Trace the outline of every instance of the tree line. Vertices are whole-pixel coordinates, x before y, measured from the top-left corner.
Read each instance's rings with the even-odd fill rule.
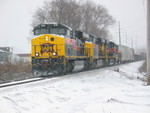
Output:
[[[108,11],[104,6],[100,5],[88,0],[87,1],[83,1],[82,3],[75,0],[53,0],[49,1],[45,1],[42,7],[37,8],[33,16],[32,25],[32,27],[42,23],[57,22],[57,23],[64,24],[76,30],[77,29],[84,31],[84,32],[96,35],[98,37],[108,39],[110,36],[109,27],[113,25],[115,22],[114,18],[110,15]]]

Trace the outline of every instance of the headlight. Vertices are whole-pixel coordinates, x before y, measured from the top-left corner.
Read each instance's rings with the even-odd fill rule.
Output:
[[[39,56],[39,53],[36,53],[35,56]]]
[[[47,36],[46,36],[45,39],[47,42],[49,37]]]
[[[55,56],[56,54],[54,51],[53,55]]]

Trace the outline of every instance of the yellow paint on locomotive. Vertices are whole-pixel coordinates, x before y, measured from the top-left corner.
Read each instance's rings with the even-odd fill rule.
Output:
[[[105,45],[103,43],[101,47],[102,49],[102,55],[105,56]]]
[[[85,42],[85,52],[89,57],[93,57],[94,53],[94,48],[93,47],[94,45],[93,44],[89,42]]]
[[[41,58],[49,58],[49,57],[53,58],[57,58],[59,56],[65,56],[65,39],[62,37],[56,35],[48,34],[43,34],[45,35],[38,36],[35,38],[33,38],[31,43],[32,47],[32,52],[31,56],[34,57],[39,58],[43,57]],[[51,44],[53,46],[48,46]]]

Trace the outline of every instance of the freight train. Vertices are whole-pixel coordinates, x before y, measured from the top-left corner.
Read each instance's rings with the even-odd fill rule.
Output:
[[[56,23],[50,23],[48,24],[41,24],[33,28],[34,36],[35,36],[31,41],[32,50],[31,54],[32,60],[32,70],[34,74],[45,75],[63,74],[66,73],[70,72],[74,69],[76,60],[77,61],[82,61],[83,63],[83,70],[87,70],[97,68],[98,66],[98,62],[101,61],[104,67],[105,66],[114,65],[122,62],[126,62],[133,61],[134,59],[134,50],[131,48],[123,46],[119,46],[113,42],[100,38],[97,37],[91,34],[88,34],[79,30],[73,30],[69,27],[65,25]]]

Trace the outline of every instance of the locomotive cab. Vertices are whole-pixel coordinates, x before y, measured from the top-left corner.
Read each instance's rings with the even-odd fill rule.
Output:
[[[99,52],[99,56],[102,56],[102,50],[103,40],[100,38],[96,38],[96,43],[98,46]]]
[[[108,55],[109,45],[109,41],[104,39],[102,41],[102,52],[103,56],[107,56]]]
[[[46,34],[52,34],[62,36],[68,38],[73,37],[73,34],[72,29],[67,26],[60,24],[55,23],[51,23],[49,24],[41,24],[35,27],[33,30],[35,36]]]
[[[84,44],[86,40],[89,39],[89,34],[83,32],[78,30],[76,30],[75,33],[75,37],[78,37],[76,38],[80,39]]]
[[[113,42],[109,42],[109,50],[108,54],[109,56],[113,56],[117,54],[118,54],[118,46],[114,43]]]
[[[89,34],[87,34],[81,31],[77,30],[75,32],[75,36],[77,41],[77,45],[80,50],[81,51],[77,51],[77,56],[83,56],[88,55],[83,51],[86,51],[84,45],[85,47],[85,41],[89,38]]]
[[[98,45],[96,43],[96,36],[89,34],[89,38],[86,40],[85,44],[85,48],[86,48],[88,52],[88,56],[90,57],[94,57],[94,58],[98,56]]]
[[[65,25],[52,23],[53,24],[41,24],[35,27],[33,31],[34,31],[35,38],[32,39],[32,57],[40,58],[41,57],[47,58],[51,57],[55,57],[64,56],[65,54],[65,46],[64,44],[67,38],[73,37],[72,29],[66,26]],[[64,51],[61,51],[62,50]]]

